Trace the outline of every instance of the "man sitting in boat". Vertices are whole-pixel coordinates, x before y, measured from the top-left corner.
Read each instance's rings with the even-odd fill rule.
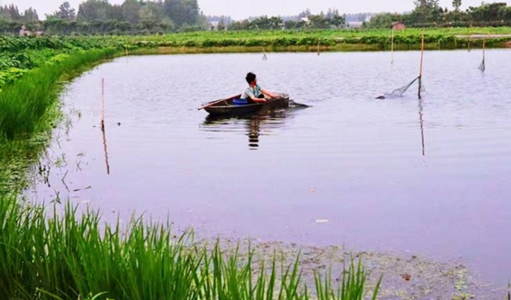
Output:
[[[265,102],[268,100],[264,97],[266,96],[271,99],[276,97],[276,95],[268,91],[261,88],[257,83],[257,79],[255,73],[249,72],[246,77],[246,80],[249,85],[244,91],[241,96],[241,99],[247,100],[249,102],[254,102],[258,103],[261,102]]]

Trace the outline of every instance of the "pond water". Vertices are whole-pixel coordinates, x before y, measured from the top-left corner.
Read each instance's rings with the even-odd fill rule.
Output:
[[[51,169],[29,194],[32,199],[49,203],[55,196],[101,209],[105,220],[126,219],[135,212],[156,219],[170,218],[177,228],[193,227],[199,235],[210,237],[252,238],[308,245],[343,245],[355,249],[424,255],[439,260],[459,259],[490,282],[504,285],[511,276],[511,82],[511,50],[491,50],[486,53],[486,71],[483,75],[477,68],[482,58],[481,51],[427,51],[424,62],[424,83],[426,90],[421,101],[417,99],[417,85],[413,85],[402,98],[378,100],[374,97],[407,84],[418,75],[420,52],[396,52],[392,66],[389,52],[341,53],[271,53],[265,62],[260,54],[222,54],[155,56],[119,58],[100,66],[71,83],[62,97],[69,119],[55,133],[55,140],[42,163]],[[209,119],[206,112],[197,110],[201,103],[240,93],[245,87],[244,76],[249,70],[257,73],[260,85],[269,90],[288,93],[297,102],[309,104],[311,108],[287,110],[250,118]],[[100,130],[102,77],[105,81],[105,137]]]

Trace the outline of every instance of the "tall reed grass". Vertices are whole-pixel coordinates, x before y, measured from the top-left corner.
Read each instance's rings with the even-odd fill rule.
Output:
[[[256,261],[256,253],[250,250],[242,255],[238,248],[224,251],[218,242],[212,247],[192,243],[191,235],[187,234],[177,237],[173,235],[169,224],[145,223],[139,219],[134,219],[123,229],[118,221],[115,225],[102,224],[99,213],[90,210],[78,216],[76,208],[68,205],[63,213],[52,212],[50,217],[42,206],[21,206],[14,200],[4,199],[0,203],[0,284],[0,293],[3,299],[75,299],[158,300],[195,300],[218,299],[247,300],[306,300],[310,299],[329,300],[363,300],[366,284],[366,273],[361,264],[349,266],[338,288],[333,288],[330,274],[316,274],[315,290],[310,291],[303,283],[298,257],[292,265],[285,265],[274,255],[271,259]],[[378,282],[373,298],[378,294]]]
[[[74,74],[79,70],[91,63],[96,62],[107,56],[115,54],[115,49],[104,49],[102,50],[91,50],[74,54],[62,61],[52,63],[50,62],[37,69],[30,71],[14,83],[6,86],[0,94],[0,134],[0,138],[12,139],[29,136],[34,132],[47,111],[56,101],[58,93],[57,84],[60,78],[65,74]]]

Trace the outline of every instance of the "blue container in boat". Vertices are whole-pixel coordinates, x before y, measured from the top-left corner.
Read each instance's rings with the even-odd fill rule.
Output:
[[[234,105],[244,105],[248,104],[248,100],[246,99],[234,99],[233,102]]]

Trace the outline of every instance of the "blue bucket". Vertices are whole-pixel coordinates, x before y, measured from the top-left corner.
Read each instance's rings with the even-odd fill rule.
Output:
[[[248,104],[248,100],[246,99],[234,99],[233,102],[234,105],[244,105]]]

